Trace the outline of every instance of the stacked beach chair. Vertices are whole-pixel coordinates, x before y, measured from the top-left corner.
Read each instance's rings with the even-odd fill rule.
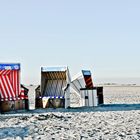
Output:
[[[39,86],[36,90],[36,108],[60,108],[58,107],[66,108],[70,107],[70,83],[71,81],[68,67],[42,67],[41,70],[41,86]]]
[[[103,104],[104,100],[103,102],[103,87],[95,87],[93,84],[91,72],[88,70],[82,70],[82,71],[73,77],[71,82],[71,86],[77,95],[80,97],[79,106],[90,106],[90,107],[94,106],[98,106],[99,104]]]
[[[10,63],[12,64],[0,64],[0,109],[3,113],[4,112],[16,110],[28,109],[28,89],[24,87],[24,86],[20,84],[20,64],[16,64]]]

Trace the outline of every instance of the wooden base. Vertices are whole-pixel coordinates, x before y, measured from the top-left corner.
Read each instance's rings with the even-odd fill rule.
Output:
[[[36,99],[36,108],[64,108],[65,106],[65,99],[56,99],[44,98],[42,99]]]
[[[0,108],[1,112],[6,112],[20,110],[28,109],[28,100],[18,100],[16,101],[1,101],[1,105]]]

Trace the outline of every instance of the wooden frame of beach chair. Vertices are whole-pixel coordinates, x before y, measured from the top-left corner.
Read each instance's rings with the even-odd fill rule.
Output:
[[[71,85],[72,88],[79,97],[80,97],[79,106],[98,106],[99,104],[103,104],[104,100],[103,102],[103,87],[95,87],[93,84],[92,78],[92,74],[91,74],[90,70],[81,70],[83,71],[79,71],[81,72],[77,74],[72,78]]]
[[[28,99],[28,95],[24,95],[27,94],[28,90],[27,92],[28,89],[24,88],[20,85],[20,64],[18,63],[1,63],[0,66],[0,94],[1,110],[2,112],[6,112],[16,110],[25,109],[24,104],[25,104],[24,100],[29,100]],[[26,101],[26,108],[28,102]],[[21,95],[22,93],[22,97]]]
[[[70,107],[70,81],[71,81],[68,67],[42,67],[41,70],[41,81],[40,92],[40,97],[37,97],[36,98],[36,106],[37,108],[41,107],[46,108],[51,108],[49,107],[56,108],[61,107],[66,108]],[[39,93],[37,89],[36,88],[36,92],[37,96],[39,95]],[[40,102],[39,105],[37,102]]]

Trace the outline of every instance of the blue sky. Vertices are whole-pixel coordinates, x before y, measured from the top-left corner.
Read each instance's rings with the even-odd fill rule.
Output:
[[[27,84],[31,83],[35,84],[40,82],[40,66],[68,65],[72,75],[76,74],[81,69],[91,69],[93,75],[96,79],[101,78],[140,78],[140,67],[139,63],[140,57],[139,53],[140,51],[140,17],[139,19],[140,11],[140,0],[101,0],[97,1],[93,0],[68,0],[70,1],[62,0],[29,0],[31,1],[26,0],[22,1],[16,0],[13,1],[9,0],[0,1],[0,62],[20,62],[22,67],[21,73],[22,75],[22,82]]]

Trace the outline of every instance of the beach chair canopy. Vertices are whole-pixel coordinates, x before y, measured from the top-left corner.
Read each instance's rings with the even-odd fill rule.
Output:
[[[13,64],[15,63],[3,64],[4,63],[0,64],[0,97],[2,101],[7,100],[14,100],[18,98],[20,94],[21,90],[20,89],[20,65],[19,63]]]
[[[42,67],[41,70],[41,93],[42,97],[55,96],[62,96],[60,97],[64,96],[65,92],[65,91],[70,84],[70,76],[69,72],[68,67]]]
[[[92,76],[90,70],[83,70],[81,71],[73,77],[71,83],[71,87],[78,93],[80,93],[80,89],[84,88],[91,89],[93,88]]]

